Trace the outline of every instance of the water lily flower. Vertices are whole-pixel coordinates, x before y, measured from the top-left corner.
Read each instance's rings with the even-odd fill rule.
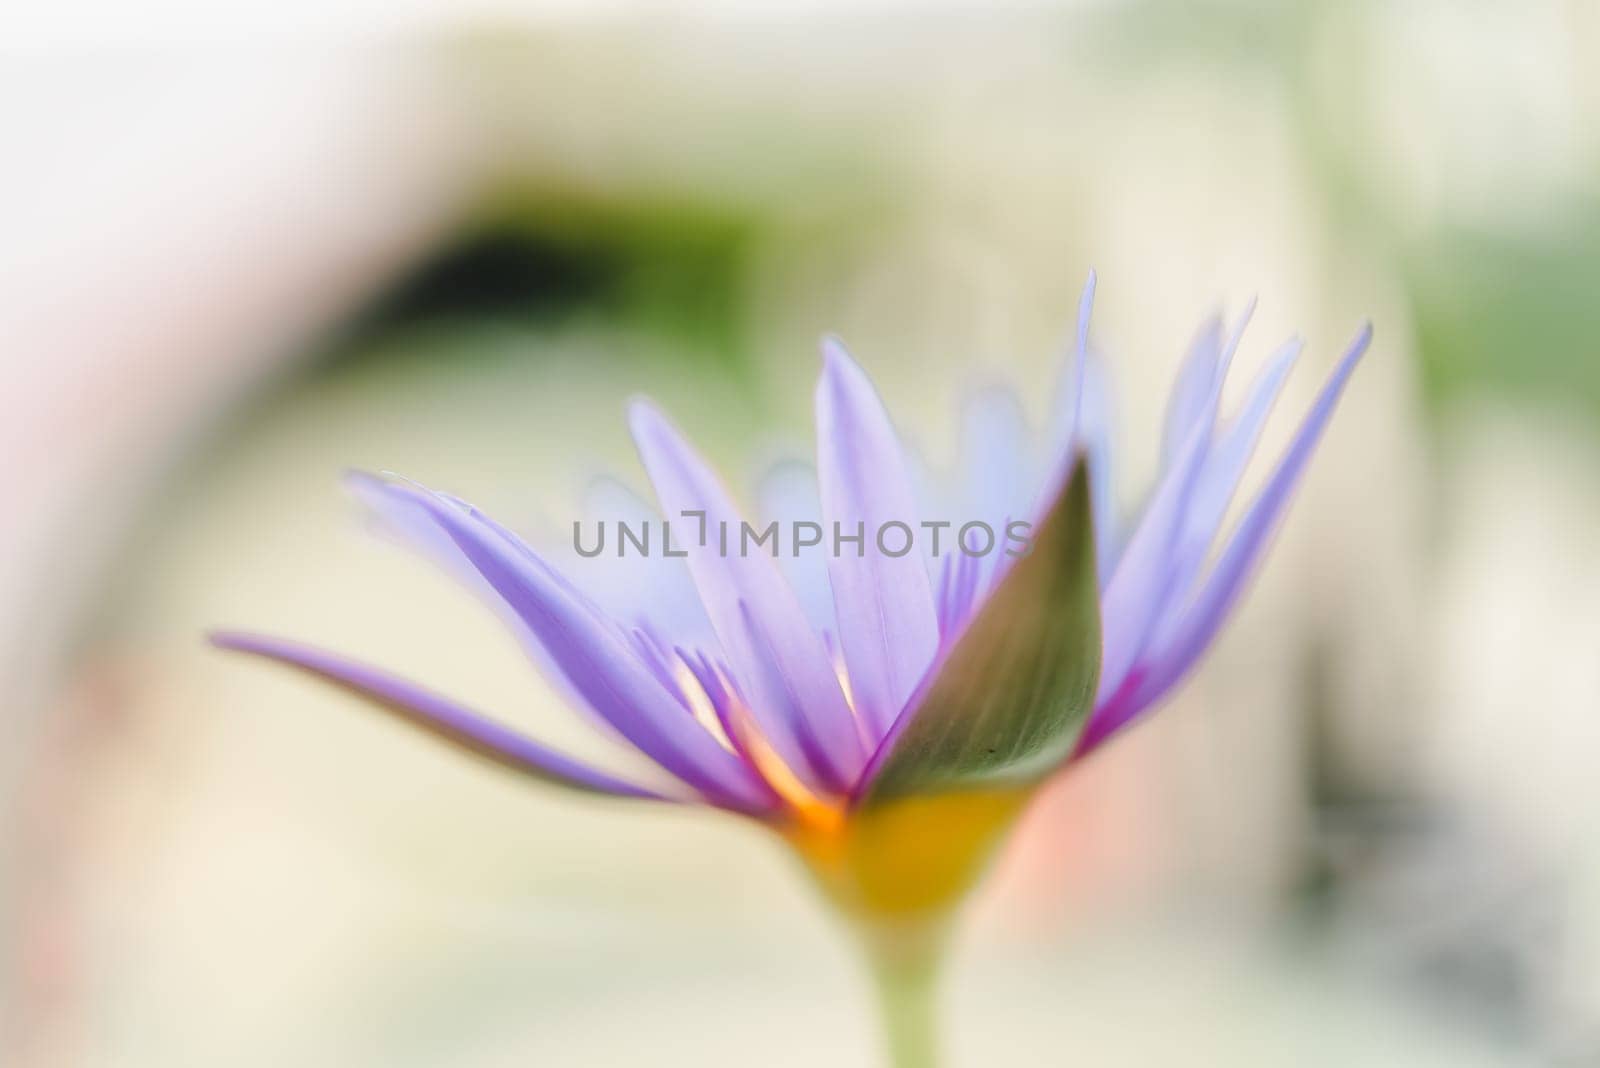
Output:
[[[932,507],[919,500],[914,472],[874,386],[838,343],[828,340],[816,395],[817,481],[823,526],[867,536],[823,549],[826,589],[799,589],[768,551],[733,551],[706,530],[740,529],[740,512],[716,475],[661,412],[643,400],[630,407],[630,428],[666,521],[693,516],[674,530],[695,595],[664,607],[647,599],[671,583],[628,582],[633,601],[564,573],[522,539],[460,499],[395,479],[357,475],[351,485],[387,528],[435,560],[490,603],[576,708],[660,769],[656,781],[605,772],[389,672],[291,641],[232,632],[212,635],[218,646],[279,661],[333,683],[490,760],[557,787],[632,800],[707,805],[756,822],[783,837],[860,936],[877,973],[896,1065],[933,1063],[931,978],[954,913],[1007,828],[1044,781],[1095,751],[1165,696],[1200,659],[1237,601],[1371,336],[1365,326],[1335,369],[1267,478],[1225,537],[1223,524],[1263,426],[1301,347],[1292,340],[1268,360],[1231,419],[1219,418],[1221,388],[1249,312],[1227,333],[1216,320],[1199,332],[1170,397],[1159,477],[1137,517],[1120,525],[1111,502],[1111,416],[1103,372],[1087,341],[1095,277],[1090,274],[1047,448],[1035,454],[1017,427],[1014,400],[986,394],[971,408],[971,491],[949,513],[998,526],[1029,516],[1029,551],[1015,554],[948,544],[942,557],[892,550],[870,533],[899,523],[916,532]],[[590,572],[623,563],[597,556]]]

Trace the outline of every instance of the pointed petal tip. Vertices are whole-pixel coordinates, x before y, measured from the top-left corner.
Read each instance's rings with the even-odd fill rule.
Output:
[[[1371,320],[1365,320],[1362,324],[1337,363],[1325,388],[1340,392],[1364,357],[1368,350],[1373,337],[1374,330]]]
[[[1304,337],[1294,333],[1275,349],[1267,359],[1260,373],[1264,375],[1286,374],[1297,363],[1305,348],[1306,342]]]
[[[211,629],[204,632],[204,639],[207,644],[219,650],[255,655],[272,655],[296,648],[303,648],[297,643],[288,640],[254,632],[225,629]]]
[[[1373,322],[1369,319],[1363,321],[1351,346],[1351,350],[1358,355],[1364,352],[1372,340],[1374,333]]]
[[[353,482],[347,481],[347,485],[363,486],[381,491],[409,491],[424,495],[451,499],[458,504],[464,503],[459,499],[435,490],[419,481],[391,469],[383,469],[375,473],[356,473],[365,475],[365,479],[358,479]]]
[[[658,439],[664,436],[675,438],[679,436],[669,417],[653,399],[643,394],[636,394],[627,400],[625,408],[628,427],[636,442],[642,439]]]
[[[830,381],[839,382],[851,377],[865,378],[866,374],[838,336],[833,334],[826,334],[820,341],[820,352],[822,365],[819,381],[819,386]]]
[[[835,335],[826,335],[821,346],[822,365],[813,399],[819,414],[825,409],[858,410],[865,406],[881,405],[881,399],[870,375],[848,351]]]
[[[385,491],[396,484],[396,476],[388,472],[374,472],[357,468],[347,468],[339,473],[339,483],[345,491],[359,497],[367,494]]]
[[[652,398],[644,394],[632,394],[626,400],[624,405],[626,416],[630,423],[640,420],[662,418],[662,414],[659,408]]]
[[[205,643],[215,648],[226,650],[235,650],[239,648],[239,643],[243,640],[243,636],[237,632],[213,629],[203,632],[202,636]]]
[[[303,643],[257,632],[225,629],[211,629],[204,632],[204,641],[212,648],[226,652],[271,659],[292,659],[297,655],[308,655],[317,652],[312,647]]]
[[[960,397],[960,411],[969,418],[978,412],[988,410],[1005,410],[1016,418],[1019,426],[1026,426],[1026,416],[1021,399],[1016,388],[1001,376],[988,371],[969,377]]]
[[[1096,289],[1097,279],[1094,271],[1091,267],[1081,294],[1078,310],[1073,351],[1074,365],[1078,368],[1073,378],[1081,384],[1083,372],[1083,365],[1087,360],[1089,345],[1089,329]]]
[[[1224,624],[1257,565],[1334,412],[1336,405],[1372,339],[1373,324],[1366,320],[1324,385],[1284,455],[1245,513],[1200,590],[1191,601],[1175,637],[1168,640],[1155,668],[1141,683],[1128,710],[1130,715],[1149,706],[1185,676]],[[1098,745],[1126,720],[1126,716],[1094,738],[1094,745]]]

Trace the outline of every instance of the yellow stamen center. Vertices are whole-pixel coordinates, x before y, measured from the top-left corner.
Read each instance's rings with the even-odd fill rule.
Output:
[[[746,754],[757,772],[788,807],[796,823],[818,832],[827,833],[837,829],[844,819],[845,809],[843,799],[824,798],[808,788],[770,744],[747,708],[732,696],[732,686],[725,683],[724,690],[731,695],[730,724],[737,737],[737,745],[728,735],[708,693],[693,672],[680,662],[674,667],[674,679],[689,705],[689,709],[695,720],[721,745],[730,752]]]
[[[731,718],[755,768],[768,784],[789,806],[797,822],[817,833],[833,833],[843,824],[846,813],[843,799],[824,797],[810,790],[768,742],[748,711],[736,704]]]

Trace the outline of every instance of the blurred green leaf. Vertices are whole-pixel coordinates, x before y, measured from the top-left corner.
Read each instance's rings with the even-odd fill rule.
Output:
[[[1600,336],[1600,304],[1593,296],[1600,288],[1600,213],[1570,217],[1562,228],[1498,233],[1459,230],[1442,234],[1411,257],[1408,267],[1426,384],[1432,399],[1441,400],[1476,391],[1579,402],[1600,408],[1600,366],[1595,339]]]

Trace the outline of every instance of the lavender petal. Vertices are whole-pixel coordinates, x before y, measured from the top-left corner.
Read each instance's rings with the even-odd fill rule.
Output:
[[[1220,357],[1204,408],[1190,426],[1187,437],[1161,479],[1123,553],[1101,599],[1105,644],[1098,700],[1103,702],[1116,693],[1144,650],[1163,609],[1172,593],[1174,554],[1196,484],[1208,453],[1226,369],[1254,310],[1253,300],[1235,327]]]
[[[1164,424],[1162,443],[1162,466],[1166,470],[1180,459],[1181,451],[1197,425],[1204,419],[1208,403],[1218,384],[1223,337],[1221,317],[1214,315],[1207,320],[1193,339],[1169,398]]]
[[[914,547],[896,557],[882,552],[878,543],[886,524],[903,523],[908,539],[920,536],[919,520],[898,439],[872,383],[836,340],[824,341],[824,368],[816,390],[818,471],[826,529],[865,530],[863,551],[829,553],[828,568],[842,649],[848,669],[855,709],[876,739],[888,730],[922,677],[938,648],[939,634],[933,594],[926,566]]]
[[[1272,475],[1248,509],[1204,584],[1182,613],[1182,621],[1170,638],[1149,657],[1149,666],[1123,715],[1126,720],[1161,697],[1187,673],[1216,635],[1233,608],[1295,490],[1349,380],[1371,340],[1372,326],[1364,325],[1323,388]]]
[[[662,801],[684,800],[632,783],[587,766],[448,699],[388,673],[311,646],[270,637],[222,631],[209,637],[216,647],[273,660],[322,679],[370,701],[404,721],[494,763],[545,782],[585,792]]]
[[[1172,589],[1180,593],[1188,591],[1204,564],[1268,417],[1303,346],[1298,339],[1293,339],[1278,350],[1258,375],[1241,410],[1215,440],[1207,456],[1188,507],[1183,529],[1176,550],[1176,571]]]
[[[742,518],[715,475],[660,411],[641,400],[630,406],[629,416],[635,442],[667,519],[675,522],[685,513],[703,513],[706,537],[687,539],[688,563],[703,604],[741,690],[750,697],[751,712],[768,741],[788,766],[815,790],[842,792],[864,763],[867,755],[827,651],[773,560],[758,548],[747,555],[738,550]],[[802,737],[818,738],[831,756],[824,767],[809,759]],[[746,611],[771,643],[771,672],[767,654],[756,646],[744,621]],[[724,552],[721,533],[726,530],[731,540]],[[843,769],[844,779],[831,773],[831,767]]]
[[[628,634],[521,541],[477,513],[434,495],[398,487],[396,491],[413,493],[489,583],[500,593],[534,634],[577,694],[640,751],[719,805],[757,812],[771,805],[770,790],[754,771],[725,749],[687,713],[641,659]]]

